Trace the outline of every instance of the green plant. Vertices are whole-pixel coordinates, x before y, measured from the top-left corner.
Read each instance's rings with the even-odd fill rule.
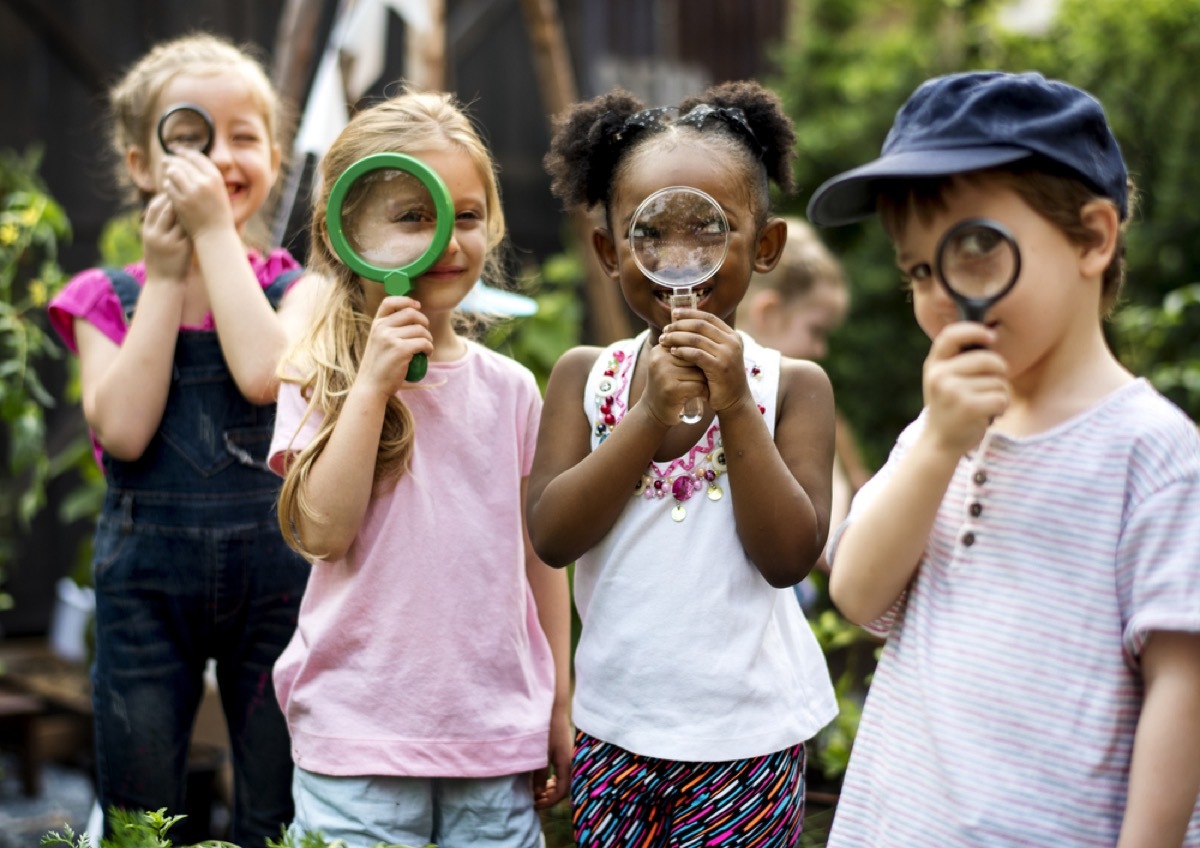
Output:
[[[1200,420],[1200,284],[1194,283],[1167,293],[1159,305],[1128,305],[1117,314],[1114,321],[1115,346],[1123,362],[1134,372],[1145,376],[1161,391],[1188,413],[1193,420]]]
[[[114,837],[102,839],[100,848],[239,848],[232,843],[216,840],[207,840],[192,846],[176,846],[167,836],[168,831],[186,816],[168,816],[164,808],[154,812],[130,812],[112,808],[109,812]],[[342,840],[327,841],[320,833],[307,832],[298,837],[284,831],[279,841],[268,840],[268,848],[347,848]],[[40,846],[64,846],[68,848],[93,848],[87,835],[77,834],[68,825],[62,834],[53,830],[40,839]],[[407,848],[399,845],[387,845],[381,842],[373,848]],[[431,844],[424,848],[437,848]]]
[[[50,480],[78,464],[79,446],[75,444],[52,456],[47,450],[45,411],[56,403],[43,381],[43,370],[47,364],[62,357],[62,351],[51,336],[45,314],[46,303],[66,279],[58,261],[59,246],[71,237],[71,228],[63,209],[47,192],[38,175],[42,152],[33,148],[24,154],[8,151],[0,152],[0,417],[6,425],[7,473],[0,487],[0,588],[15,554],[17,536],[28,531],[32,520],[46,504],[46,487]],[[11,598],[0,590],[0,609],[11,606]]]

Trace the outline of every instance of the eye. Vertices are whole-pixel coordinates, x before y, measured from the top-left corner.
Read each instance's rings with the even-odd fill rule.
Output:
[[[909,290],[922,284],[932,279],[932,269],[929,263],[920,263],[909,268],[907,271],[901,270],[902,289]]]

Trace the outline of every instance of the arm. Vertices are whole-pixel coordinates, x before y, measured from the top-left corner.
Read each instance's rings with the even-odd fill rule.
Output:
[[[720,318],[695,309],[676,309],[660,340],[663,346],[704,372],[709,402],[719,419],[730,486],[736,493],[733,509],[739,540],[749,559],[772,586],[781,588],[796,584],[806,576],[822,552],[828,529],[834,438],[834,411],[832,390],[823,369],[812,363],[784,360],[780,377],[779,407],[774,441],[747,383],[741,337]]]
[[[410,359],[417,352],[429,352],[433,349],[426,320],[412,299],[405,297],[388,297],[383,300],[371,329],[358,374],[347,395],[328,442],[312,466],[304,485],[308,501],[318,516],[313,519],[297,518],[299,536],[306,550],[321,559],[339,559],[346,553],[359,531],[373,492],[374,469],[388,399],[401,388]]]
[[[178,211],[180,219],[192,239],[194,251],[203,277],[224,358],[240,391],[252,403],[263,404],[273,401],[278,390],[277,366],[285,350],[287,339],[283,324],[267,299],[246,258],[246,249],[237,230],[221,173],[209,159],[195,151],[186,151],[168,158],[164,165],[164,187]]]
[[[570,350],[555,366],[548,383],[533,467],[529,478],[528,525],[534,549],[543,561],[554,567],[565,567],[599,542],[612,529],[668,428],[652,414],[650,403],[640,398],[596,451],[589,450],[592,424],[584,415],[583,400],[587,376],[600,350],[586,347]],[[682,407],[682,398],[674,409]]]
[[[889,478],[841,535],[829,584],[830,597],[848,620],[863,626],[882,615],[910,582],[917,568],[940,505],[960,458],[979,443],[991,420],[1006,408],[1008,393],[1003,359],[988,350],[961,351],[969,345],[991,342],[991,332],[978,323],[962,322],[948,326],[934,341],[925,365],[924,386],[926,425],[907,454],[902,457]]]
[[[525,534],[525,557],[527,578],[537,606],[539,621],[549,643],[554,660],[555,678],[555,691],[550,720],[549,757],[550,770],[540,770],[533,775],[535,804],[538,809],[550,807],[562,800],[569,790],[573,744],[573,735],[570,716],[571,682],[570,653],[570,592],[565,571],[551,568],[538,558],[526,530]],[[522,481],[522,505],[527,504],[528,478]]]
[[[739,538],[747,555],[770,585],[780,588],[795,585],[807,575],[821,554],[828,533],[834,426],[832,389],[824,372],[815,363],[784,360],[781,376],[780,406],[774,440],[747,387],[745,398],[719,414],[730,485],[737,493],[732,504]]]
[[[93,325],[79,318],[74,323],[81,366],[82,404],[86,420],[104,449],[119,460],[133,461],[142,455],[161,423],[171,383],[174,350],[181,320],[186,286],[186,273],[191,254],[188,240],[166,196],[158,195],[148,204],[143,225],[143,239],[146,255],[146,280],[126,336],[119,347]]]
[[[1200,789],[1200,634],[1156,630],[1149,637],[1141,656],[1145,695],[1135,737],[1126,810],[1117,848],[1178,848],[1183,842]]]

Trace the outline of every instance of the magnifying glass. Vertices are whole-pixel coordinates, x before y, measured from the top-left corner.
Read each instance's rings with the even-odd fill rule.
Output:
[[[359,276],[383,284],[388,296],[406,295],[411,289],[411,280],[426,272],[445,251],[451,237],[455,215],[449,191],[437,173],[419,159],[401,153],[378,153],[360,159],[343,172],[332,187],[326,210],[326,226],[332,248],[342,261]],[[427,356],[418,353],[411,361],[406,376],[409,381],[420,381],[427,371]]]
[[[973,217],[957,223],[940,239],[935,256],[935,276],[956,304],[963,320],[983,322],[988,310],[1011,291],[1019,276],[1021,268],[1021,254],[1015,239],[1006,227],[996,221]]]
[[[198,151],[205,155],[209,155],[215,134],[214,125],[210,115],[201,107],[195,104],[181,103],[168,108],[159,119],[157,127],[157,136],[164,153],[176,154],[189,149]]]
[[[720,269],[728,250],[729,230],[727,218],[718,203],[707,193],[689,186],[671,186],[652,193],[636,209],[630,226],[629,239],[634,260],[644,275],[656,283],[673,290],[667,301],[670,307],[696,307],[698,299],[694,288],[709,279]],[[692,398],[686,402],[680,414],[680,420],[687,424],[699,421],[704,411],[701,398]]]

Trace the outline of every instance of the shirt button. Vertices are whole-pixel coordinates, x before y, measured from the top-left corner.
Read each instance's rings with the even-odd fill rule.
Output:
[[[973,545],[975,541],[975,533],[968,531],[963,536],[961,541],[964,546],[969,547]]]
[[[975,502],[970,505],[969,510],[969,514],[973,517],[979,517],[983,511],[983,507],[981,503]]]
[[[976,485],[983,485],[987,480],[987,475],[985,471],[981,470],[975,472],[973,476],[973,480]]]

